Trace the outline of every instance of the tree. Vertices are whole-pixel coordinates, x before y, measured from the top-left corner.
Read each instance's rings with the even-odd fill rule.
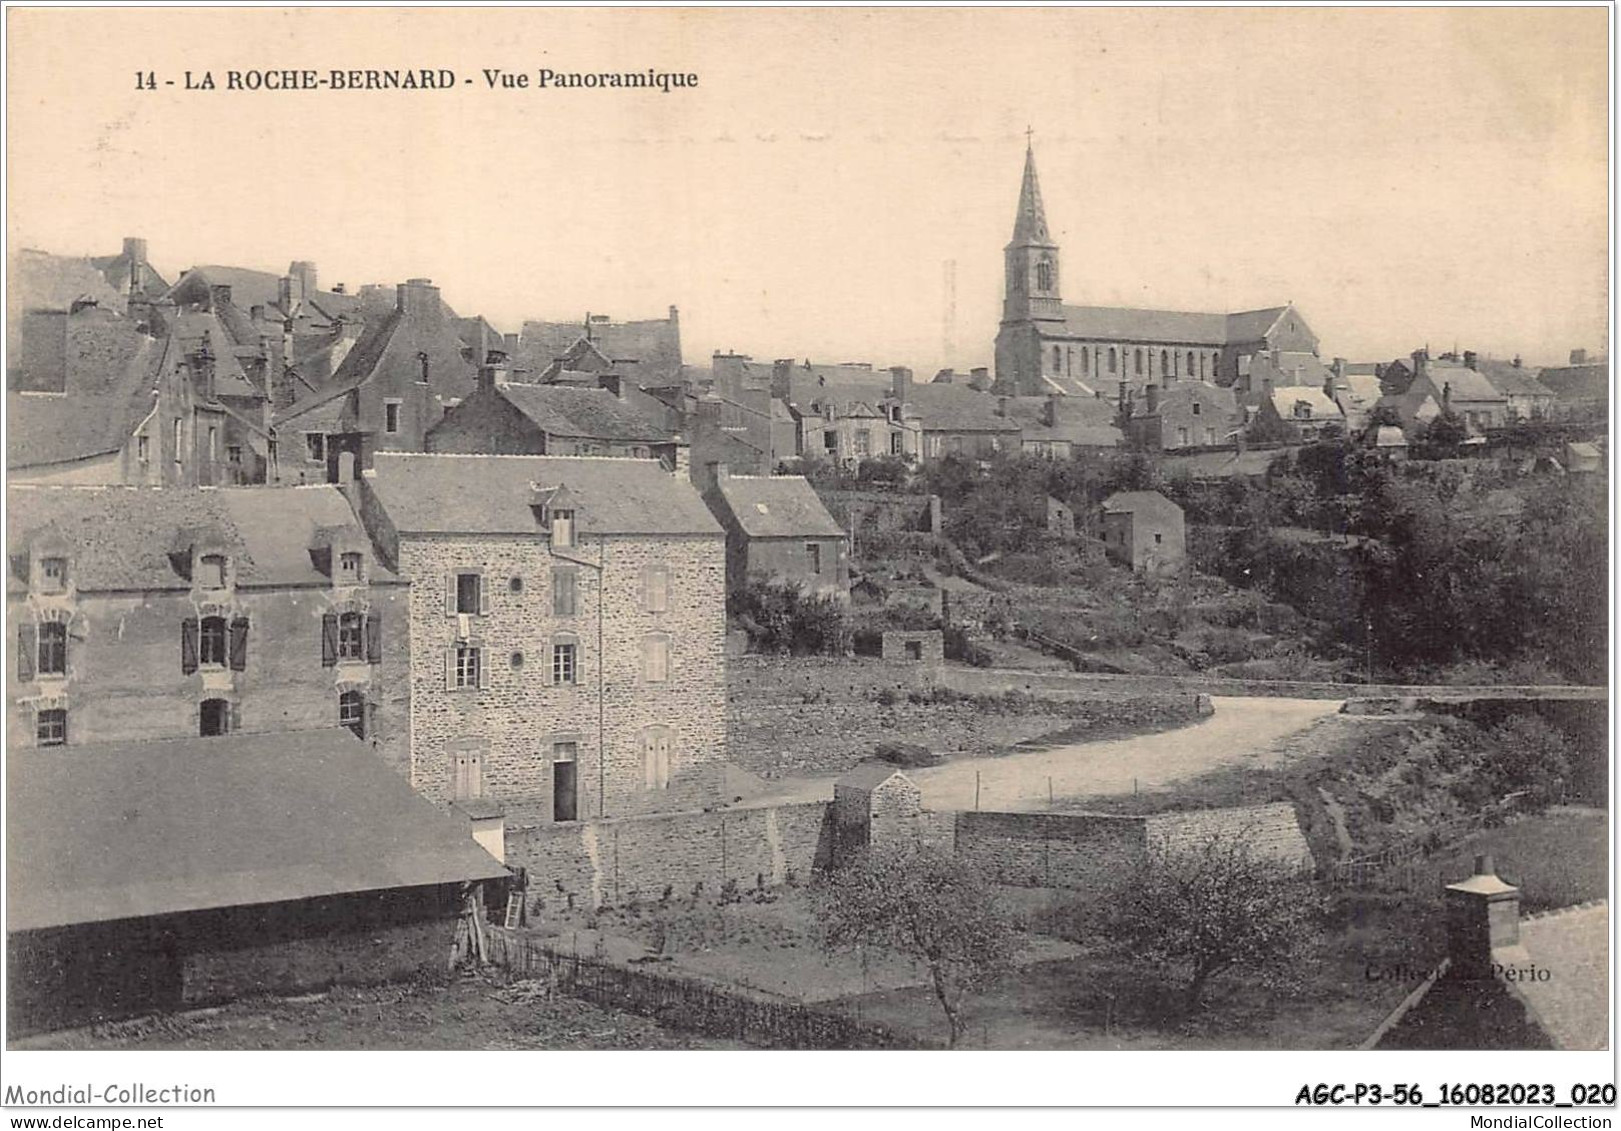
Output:
[[[1308,880],[1287,864],[1258,855],[1247,835],[1217,834],[1189,843],[1161,842],[1151,845],[1136,867],[1125,872],[1100,905],[1105,910],[1099,924],[1104,939],[1125,953],[1183,978],[1183,1006],[1188,1013],[1198,1008],[1208,980],[1238,966],[1253,978],[1266,970],[1281,971],[1303,954],[1316,939],[1324,903]]]
[[[990,883],[956,856],[927,846],[886,846],[875,848],[830,875],[822,887],[820,905],[828,949],[847,949],[867,945],[889,948],[919,960],[927,965],[935,993],[948,1022],[951,1046],[955,1048],[966,1028],[961,1006],[967,993],[1011,961],[1014,933]]]

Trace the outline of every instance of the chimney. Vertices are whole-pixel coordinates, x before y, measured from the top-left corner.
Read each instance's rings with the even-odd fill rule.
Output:
[[[476,386],[479,393],[494,393],[498,383],[497,374],[501,363],[505,360],[503,355],[498,351],[490,351],[486,355],[483,363],[478,367]]]
[[[679,316],[678,307],[672,303],[668,308],[668,321],[674,324],[679,322]]]
[[[1478,355],[1475,351],[1465,350],[1463,354],[1463,363],[1465,367],[1471,370],[1477,370]]]
[[[1053,427],[1057,425],[1059,394],[1049,392],[1042,407],[1041,422],[1048,427]]]
[[[1415,379],[1426,376],[1428,372],[1428,366],[1429,358],[1427,349],[1420,349],[1412,352],[1413,372]]]
[[[1479,855],[1475,857],[1474,875],[1458,883],[1447,886],[1444,893],[1450,955],[1455,969],[1466,975],[1490,976],[1494,951],[1518,945],[1520,891],[1496,876],[1491,855]]]
[[[1150,384],[1145,387],[1146,407],[1146,415],[1154,415],[1158,412],[1159,402],[1159,386]]]
[[[995,414],[999,417],[1007,417],[1008,396],[997,396],[996,403]]]
[[[1333,375],[1336,379],[1344,379],[1347,364],[1346,359],[1342,357],[1335,357],[1332,362],[1331,371]]]
[[[316,263],[309,261],[293,261],[289,269],[289,275],[299,280],[301,291],[304,296],[311,296],[318,291]]]
[[[211,350],[209,340],[205,334],[188,358],[194,374],[197,392],[207,401],[214,401],[216,397],[216,377],[215,356]]]
[[[396,311],[413,318],[437,316],[440,310],[440,291],[426,278],[412,278],[397,286],[396,295]]]
[[[126,237],[123,240],[123,257],[129,261],[133,286],[138,274],[138,269],[147,266],[148,244],[146,238]]]
[[[793,399],[791,392],[791,377],[794,367],[794,360],[790,358],[784,359],[780,358],[774,360],[772,364],[771,395],[774,399],[789,400]]]
[[[231,304],[232,289],[230,285],[224,284],[211,284],[209,289],[210,295],[210,311],[219,312]]]
[[[1449,380],[1443,384],[1442,395],[1442,408],[1443,412],[1450,412],[1451,387]]]
[[[983,392],[989,389],[992,382],[988,367],[975,367],[970,370],[970,377],[969,384],[972,389]]]
[[[892,377],[892,391],[894,399],[904,404],[910,399],[910,393],[913,380],[913,372],[910,368],[903,366],[895,366],[890,369]]]
[[[1516,354],[1512,361],[1512,366],[1515,368],[1521,368],[1523,364],[1522,355]]]
[[[334,284],[332,290],[334,294],[341,295],[347,295],[346,283],[339,282]]]

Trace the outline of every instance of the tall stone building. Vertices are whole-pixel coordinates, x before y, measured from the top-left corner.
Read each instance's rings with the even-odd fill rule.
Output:
[[[1317,338],[1293,304],[1230,314],[1064,305],[1061,296],[1060,250],[1047,225],[1033,153],[1028,147],[1013,234],[1005,249],[1005,293],[1003,313],[995,347],[995,391],[1008,395],[1116,395],[1123,384],[1136,388],[1185,380],[1202,380],[1229,386],[1248,371],[1250,359],[1259,353],[1277,351],[1317,354]]]
[[[665,809],[697,808],[718,798],[725,729],[725,536],[692,486],[652,460],[576,457],[378,453],[374,464],[352,484],[356,505],[384,563],[410,581],[412,783],[424,796],[460,807],[476,821],[504,820],[507,826],[565,822]]]

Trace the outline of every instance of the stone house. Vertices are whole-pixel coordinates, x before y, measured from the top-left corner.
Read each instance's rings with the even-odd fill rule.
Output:
[[[419,792],[485,822],[500,813],[508,827],[573,821],[713,803],[725,754],[725,536],[692,486],[648,459],[381,453],[349,489],[382,561],[410,581],[412,782]]]
[[[463,904],[463,885],[504,885],[507,870],[344,730],[329,729],[144,742],[114,741],[57,750],[11,750],[6,781],[8,1032],[15,1035],[166,1009],[191,1008],[257,994],[279,994],[442,973]]]
[[[1510,421],[1509,399],[1483,374],[1465,364],[1449,360],[1430,360],[1426,351],[1420,350],[1413,353],[1414,375],[1399,403],[1404,430],[1410,431],[1417,423],[1433,420],[1435,416],[1450,413],[1463,422],[1470,436],[1480,436],[1487,430],[1502,427]]]
[[[1060,296],[1060,252],[1046,222],[1032,150],[1028,147],[1013,235],[1004,249],[1004,308],[995,348],[995,391],[1011,395],[1030,396],[1055,392],[1076,397],[1108,393],[1122,381],[1138,386],[1196,380],[1232,386],[1256,354],[1278,350],[1317,355],[1318,339],[1294,305],[1226,314],[1065,305]]]
[[[741,590],[752,576],[793,583],[811,595],[831,597],[845,603],[850,600],[850,577],[846,533],[834,520],[809,482],[802,476],[734,476],[724,463],[710,466],[702,497],[727,533],[726,575],[729,593]]]
[[[333,487],[194,489],[16,487],[8,491],[8,622],[12,640],[7,685],[8,742],[15,748],[347,726],[403,777],[409,767],[410,735],[406,587],[374,555],[345,498]]]
[[[583,321],[557,322],[530,320],[522,323],[513,362],[534,381],[552,381],[567,373],[599,375],[609,373],[624,375],[646,388],[660,388],[681,383],[683,365],[678,308],[671,305],[666,319],[616,321],[609,315],[587,313]]]
[[[914,384],[910,369],[896,368],[891,393],[879,406],[902,434],[895,442],[896,454],[912,455],[927,461],[954,455],[966,458],[989,459],[1000,453],[1017,453],[1022,447],[1022,427],[1017,419],[1009,416],[1001,399],[965,384],[934,382]]]
[[[915,842],[919,836],[919,818],[922,806],[922,793],[918,786],[894,765],[874,760],[860,763],[840,777],[835,783],[832,815],[838,838],[838,855],[847,856],[873,846]]]
[[[1552,412],[1555,400],[1554,392],[1541,383],[1535,370],[1524,367],[1519,357],[1510,362],[1474,358],[1473,353],[1465,353],[1466,362],[1474,360],[1472,367],[1482,374],[1493,388],[1506,399],[1508,420],[1546,419]]]
[[[1294,386],[1274,387],[1269,378],[1258,391],[1240,396],[1245,428],[1265,438],[1285,438],[1291,441],[1310,443],[1345,430],[1345,416],[1339,404],[1323,386]]]
[[[454,407],[423,438],[428,452],[484,454],[597,455],[662,460],[672,470],[676,463],[677,437],[603,388],[586,388],[563,385],[498,384],[493,365],[480,368],[479,386],[473,394]]]
[[[1126,431],[1133,446],[1146,451],[1167,451],[1230,444],[1242,420],[1234,390],[1203,381],[1179,381],[1165,386],[1147,385],[1142,398],[1129,400],[1124,406]]]
[[[999,397],[997,408],[998,413],[1016,422],[1021,429],[1021,446],[1025,454],[1060,460],[1072,458],[1082,452],[1112,452],[1124,446],[1124,436],[1117,424],[1118,411],[1114,402],[1097,397],[1067,396],[1053,393],[1043,397]]]
[[[1186,555],[1184,517],[1180,507],[1157,491],[1132,491],[1113,494],[1103,502],[1101,522],[1107,555],[1138,572],[1172,571],[1181,565]]]
[[[341,482],[344,478],[340,467],[343,456],[364,464],[366,449],[422,452],[425,435],[449,409],[475,391],[478,367],[465,359],[457,324],[430,280],[417,277],[397,286],[393,309],[385,313],[369,311],[364,329],[327,382],[276,411],[272,419],[280,439],[282,479],[293,482]]]

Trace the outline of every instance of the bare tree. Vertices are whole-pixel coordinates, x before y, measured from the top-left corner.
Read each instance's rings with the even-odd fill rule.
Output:
[[[961,1005],[968,992],[1011,961],[1014,932],[990,884],[955,856],[924,846],[885,847],[874,849],[832,874],[820,889],[826,946],[834,950],[866,945],[889,948],[924,962],[929,971],[935,993],[948,1022],[952,1047],[956,1046],[966,1028]]]
[[[1208,981],[1223,972],[1240,966],[1250,973],[1285,970],[1317,941],[1325,902],[1306,877],[1289,864],[1258,854],[1248,835],[1227,832],[1180,844],[1165,840],[1152,845],[1137,866],[1122,875],[1100,904],[1100,933],[1112,946],[1154,967],[1176,972],[1184,978],[1183,1005],[1190,1012],[1197,1009]]]

